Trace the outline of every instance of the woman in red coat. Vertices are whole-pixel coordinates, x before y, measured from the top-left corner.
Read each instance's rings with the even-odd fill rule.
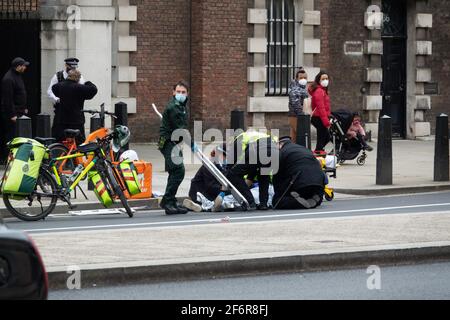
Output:
[[[312,115],[311,122],[317,130],[317,144],[314,153],[322,155],[327,154],[324,150],[325,146],[329,143],[331,139],[329,129],[331,125],[329,119],[331,115],[330,99],[328,93],[329,77],[327,73],[322,70],[316,77],[314,83],[310,86],[309,91],[312,98],[311,101]]]

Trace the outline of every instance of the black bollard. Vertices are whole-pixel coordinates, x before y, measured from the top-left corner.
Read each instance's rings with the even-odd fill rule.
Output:
[[[50,138],[51,136],[51,116],[47,114],[38,114],[36,117],[36,137],[46,138]]]
[[[90,122],[90,133],[91,133],[101,128],[102,126],[101,119],[99,115],[94,115],[96,116],[91,117]]]
[[[448,115],[442,114],[437,117],[436,128],[435,150],[434,165],[434,181],[449,181],[449,144],[448,121]]]
[[[122,102],[120,102],[115,104],[115,115],[116,117],[114,121],[114,126],[121,125],[128,126],[128,119],[127,104]]]
[[[377,152],[377,161],[376,184],[379,185],[393,185],[393,172],[392,143],[392,120],[389,116],[385,116],[381,117],[379,121],[378,147]]]
[[[238,109],[234,109],[236,110],[231,111],[231,123],[230,127],[235,131],[239,130],[240,129],[244,131],[246,130],[245,123],[245,112]]]
[[[298,116],[297,117],[297,132],[296,143],[305,147],[309,149],[311,149],[311,119],[310,115],[303,114]]]
[[[16,137],[32,138],[32,119],[26,116],[22,116],[16,120],[16,131],[15,133]]]
[[[116,117],[114,121],[114,127],[118,125],[128,126],[128,119],[127,104],[122,102],[120,102],[115,104],[115,115]],[[123,151],[129,150],[129,144],[126,144],[120,151],[120,153],[125,152]]]

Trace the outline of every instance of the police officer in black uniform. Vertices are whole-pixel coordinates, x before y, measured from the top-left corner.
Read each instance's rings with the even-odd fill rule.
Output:
[[[84,84],[80,84],[79,82],[81,75],[79,71],[75,69],[69,71],[67,79],[59,83],[55,84],[52,88],[53,93],[60,98],[60,104],[59,106],[61,114],[60,119],[60,130],[56,134],[57,141],[62,141],[64,138],[64,130],[69,129],[80,130],[81,135],[77,137],[77,143],[80,144],[85,141],[84,129],[85,117],[82,111],[84,108],[84,104],[85,100],[89,100],[95,97],[98,91],[96,86],[92,82],[88,81]]]
[[[55,112],[52,128],[52,135],[54,138],[58,138],[59,133],[62,129],[61,126],[60,97],[58,97],[53,93],[52,88],[55,84],[62,82],[68,78],[68,72],[73,69],[77,69],[78,67],[79,59],[75,58],[68,58],[64,60],[65,62],[65,69],[58,72],[52,77],[50,84],[48,88],[47,93],[48,97],[53,101],[54,107],[54,114]],[[85,81],[84,78],[81,76],[79,83],[84,85]]]
[[[178,143],[182,141],[172,141],[172,134],[179,129],[187,129],[188,125],[188,115],[186,106],[188,98],[188,85],[181,81],[174,86],[173,91],[173,97],[169,102],[164,112],[160,129],[159,149],[165,158],[165,169],[169,174],[168,181],[165,193],[160,205],[165,211],[167,215],[180,214],[186,214],[188,210],[177,204],[176,196],[178,189],[184,178],[185,174],[185,168],[183,162],[183,153]]]

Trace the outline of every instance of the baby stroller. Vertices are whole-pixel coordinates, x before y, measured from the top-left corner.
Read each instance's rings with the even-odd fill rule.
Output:
[[[334,152],[337,158],[337,162],[342,165],[345,161],[354,160],[356,157],[358,165],[363,166],[367,158],[367,154],[365,150],[359,141],[355,139],[348,139],[347,134],[346,134],[348,130],[352,124],[354,113],[350,111],[346,110],[340,110],[332,113],[332,117],[331,121],[330,134],[333,140],[334,148]],[[360,155],[361,150],[362,154]]]

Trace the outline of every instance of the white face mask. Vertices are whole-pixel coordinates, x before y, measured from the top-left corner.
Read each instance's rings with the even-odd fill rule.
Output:
[[[322,80],[321,82],[321,86],[327,88],[329,84],[329,80]]]
[[[306,79],[301,79],[300,81],[299,79],[299,84],[303,86],[306,86],[308,82]]]

